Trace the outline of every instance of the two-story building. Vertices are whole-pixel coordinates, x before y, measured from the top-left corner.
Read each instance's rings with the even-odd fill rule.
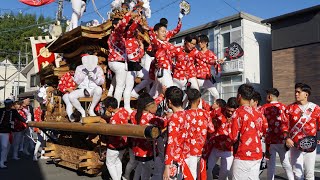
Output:
[[[14,64],[10,61],[10,60],[6,59],[1,62],[0,63],[0,100],[1,102],[7,98],[16,98],[20,93],[24,93],[27,84],[26,79],[20,72],[19,69],[23,69],[24,67]]]
[[[309,100],[318,104],[320,103],[320,95],[319,97],[320,89],[320,70],[319,72],[320,64],[320,5],[308,8],[264,20],[265,23],[271,24],[272,32],[272,52],[273,86],[279,89],[280,93],[280,100],[287,104],[291,103],[295,101],[295,93],[294,89],[295,83],[303,82],[311,86],[312,90],[312,93]]]
[[[40,84],[40,80],[39,75],[35,73],[35,70],[34,63],[32,60],[21,72],[26,78],[27,83],[26,88],[26,89],[25,93],[20,94],[19,93],[18,98],[22,99],[25,98],[29,98],[34,99],[34,95],[37,91],[39,88]]]
[[[209,36],[209,49],[215,52],[219,59],[223,59],[226,48],[233,42],[240,44],[244,51],[244,55],[238,59],[226,61],[222,66],[222,72],[220,77],[216,77],[218,90],[221,98],[226,100],[230,97],[236,96],[237,90],[240,85],[244,83],[252,83],[259,92],[264,96],[265,92],[265,89],[272,87],[271,45],[271,32],[270,27],[265,24],[261,23],[262,19],[246,13],[242,12],[237,14],[227,17],[202,25],[181,32],[172,38],[171,42],[176,45],[182,45],[184,41],[184,37],[188,34],[193,34],[198,35],[203,34]],[[208,93],[204,93],[205,99],[211,103],[212,103],[212,97],[208,96]]]

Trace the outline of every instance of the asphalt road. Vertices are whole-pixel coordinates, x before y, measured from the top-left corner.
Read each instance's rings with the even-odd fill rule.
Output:
[[[20,161],[16,161],[9,159],[8,165],[8,169],[0,169],[0,180],[103,180],[102,176],[93,177],[89,177],[79,174],[76,172],[62,167],[58,167],[54,164],[53,164],[48,160],[40,160],[37,162],[32,161],[31,157],[23,157]],[[282,168],[278,162],[276,172],[277,175],[275,179],[280,180],[287,180],[286,176]],[[317,162],[315,171],[316,179],[320,180],[320,162]],[[260,176],[261,180],[266,179],[266,170]],[[319,157],[316,158],[320,161]],[[104,178],[108,180],[110,178]]]

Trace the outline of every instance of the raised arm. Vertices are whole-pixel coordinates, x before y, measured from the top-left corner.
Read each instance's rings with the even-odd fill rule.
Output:
[[[166,36],[167,40],[168,41],[174,36],[180,32],[182,26],[182,22],[180,18],[179,17],[178,23],[175,29],[171,30],[167,32],[167,38]]]
[[[129,22],[132,16],[131,15],[131,11],[130,11],[123,17],[124,18],[120,20],[118,26],[115,27],[115,31],[118,33],[124,33],[125,30],[127,25],[128,25]]]

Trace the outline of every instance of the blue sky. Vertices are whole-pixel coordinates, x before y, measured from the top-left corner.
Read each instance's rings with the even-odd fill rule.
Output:
[[[235,9],[260,17],[264,19],[273,17],[320,4],[319,0],[187,0],[191,5],[191,13],[187,16],[183,18],[183,29],[187,29],[218,19],[238,13]],[[151,8],[153,12],[155,12],[149,20],[149,25],[155,25],[161,17],[166,17],[169,21],[169,28],[172,28],[176,25],[179,12],[179,0],[151,0]],[[1,0],[2,4],[0,8],[0,14],[12,11],[16,13],[20,11],[23,13],[28,13],[53,17],[55,17],[55,13],[57,9],[57,3],[54,3],[40,7],[33,7],[25,5],[16,0]],[[92,1],[90,0],[88,4],[87,9],[81,21],[88,21],[94,19],[98,19],[101,23],[101,18],[94,12],[93,8]],[[104,16],[110,9],[110,2],[113,0],[95,0],[96,6],[100,8],[99,12]],[[64,10],[63,15],[70,19],[71,16],[71,3],[66,1],[64,3]],[[226,4],[230,4],[230,6]]]

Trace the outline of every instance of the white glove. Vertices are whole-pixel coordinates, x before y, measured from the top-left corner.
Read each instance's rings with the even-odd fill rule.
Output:
[[[184,16],[182,13],[179,13],[179,19],[182,19]]]

